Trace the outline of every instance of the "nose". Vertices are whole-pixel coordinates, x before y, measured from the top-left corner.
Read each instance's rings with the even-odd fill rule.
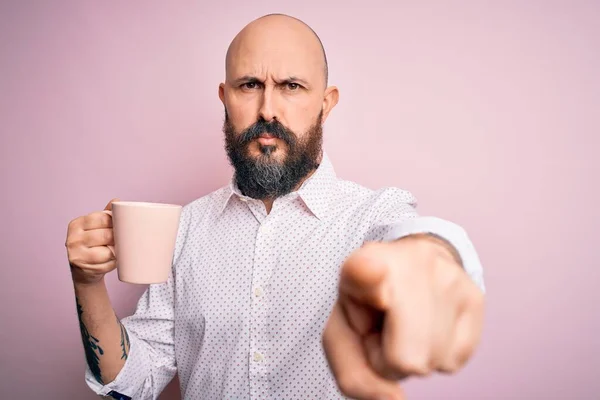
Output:
[[[274,101],[273,89],[269,88],[265,88],[262,93],[262,97],[259,112],[259,116],[267,122],[271,122],[273,120],[277,118],[275,110]]]

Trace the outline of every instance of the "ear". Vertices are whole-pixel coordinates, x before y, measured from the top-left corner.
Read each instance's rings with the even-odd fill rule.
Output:
[[[219,97],[224,106],[225,106],[225,91],[224,93],[225,84],[223,83],[222,82],[219,86]]]
[[[325,90],[323,102],[323,108],[322,106],[323,113],[322,122],[325,122],[331,110],[337,105],[339,98],[339,93],[338,88],[334,86],[330,86]]]

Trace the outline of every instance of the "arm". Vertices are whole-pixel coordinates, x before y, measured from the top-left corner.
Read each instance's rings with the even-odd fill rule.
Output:
[[[426,376],[433,372],[452,373],[461,369],[472,356],[481,336],[484,308],[484,290],[481,266],[474,248],[463,229],[457,225],[439,218],[418,216],[415,210],[415,202],[408,192],[391,190],[381,193],[370,220],[371,224],[363,247],[352,253],[342,267],[337,300],[323,335],[323,346],[331,369],[342,392],[350,397],[363,399],[381,396],[392,399],[405,399],[398,382],[410,376]]]
[[[111,382],[115,379],[123,367],[128,357],[130,346],[128,333],[115,314],[109,299],[104,280],[91,284],[74,283],[76,304],[80,330],[87,363],[91,373],[99,384]]]
[[[118,398],[156,399],[176,373],[173,339],[174,331],[174,279],[173,268],[166,283],[149,287],[139,300],[135,314],[120,321],[116,317],[107,292],[103,276],[116,268],[116,261],[112,252],[107,246],[113,245],[112,219],[104,212],[95,212],[73,220],[69,225],[66,245],[73,279],[79,323],[86,359],[86,383],[96,394]],[[179,254],[187,229],[180,229],[174,256]],[[109,202],[105,210],[111,209]]]

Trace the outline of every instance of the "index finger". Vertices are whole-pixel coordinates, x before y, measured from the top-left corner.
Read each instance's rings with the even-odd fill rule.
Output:
[[[340,305],[335,304],[322,337],[324,352],[330,369],[337,382],[338,387],[342,393],[356,399],[372,399],[376,398],[395,399],[404,399],[402,389],[397,382],[385,379],[376,373],[369,364],[361,338],[349,325],[343,314]]]
[[[113,228],[112,218],[111,216],[102,211],[94,212],[84,217],[83,222],[83,230],[87,231],[90,230],[109,228]]]
[[[105,206],[104,210],[107,211],[112,211],[112,203],[120,200],[118,199],[120,198],[113,198],[113,199],[109,201],[109,203]]]

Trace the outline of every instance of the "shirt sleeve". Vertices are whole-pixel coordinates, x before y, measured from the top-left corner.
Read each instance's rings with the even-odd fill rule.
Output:
[[[435,235],[445,240],[454,247],[462,261],[463,267],[466,273],[481,290],[485,293],[485,286],[483,276],[483,268],[478,254],[467,232],[458,224],[438,217],[430,216],[421,216],[416,212],[417,200],[410,192],[400,189],[392,188],[383,190],[378,194],[370,230],[367,236],[367,241],[391,241],[414,234],[426,233]]]
[[[173,378],[177,372],[174,348],[174,308],[176,263],[187,234],[187,224],[183,210],[177,238],[172,269],[167,282],[160,284],[153,284],[149,286],[138,301],[134,314],[120,320],[126,329],[130,342],[130,349],[127,360],[117,377],[111,382],[103,385],[96,380],[86,364],[85,379],[86,383],[96,394],[110,398],[125,399],[131,398],[143,400],[150,399],[157,399],[166,386]]]

